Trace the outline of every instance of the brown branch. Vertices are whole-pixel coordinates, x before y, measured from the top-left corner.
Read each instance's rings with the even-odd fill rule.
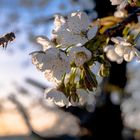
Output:
[[[122,21],[120,22],[116,25],[110,28],[105,31],[105,35],[110,36],[110,37],[117,33],[117,32],[122,30],[126,25],[126,24],[130,23],[136,19],[138,13],[140,13],[140,8],[136,9],[135,11]]]

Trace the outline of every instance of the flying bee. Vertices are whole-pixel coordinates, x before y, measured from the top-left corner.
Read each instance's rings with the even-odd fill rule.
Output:
[[[11,42],[16,38],[14,33],[12,31],[11,33],[7,33],[7,34],[1,37],[0,38],[0,46],[3,46],[1,47],[6,48],[9,42]]]

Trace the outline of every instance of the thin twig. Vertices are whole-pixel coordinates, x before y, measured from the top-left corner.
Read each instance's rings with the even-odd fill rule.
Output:
[[[117,33],[119,31],[123,29],[126,25],[126,24],[130,23],[136,19],[134,18],[138,15],[136,14],[140,12],[140,8],[139,8],[136,10],[126,18],[122,21],[118,23],[116,23],[118,24],[110,28],[105,31],[105,35],[110,36],[110,37]]]

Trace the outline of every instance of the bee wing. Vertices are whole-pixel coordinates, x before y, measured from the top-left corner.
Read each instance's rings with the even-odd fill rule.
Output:
[[[35,51],[33,52],[32,52],[28,55],[33,55],[38,53],[42,53],[45,54],[45,52],[43,51]]]

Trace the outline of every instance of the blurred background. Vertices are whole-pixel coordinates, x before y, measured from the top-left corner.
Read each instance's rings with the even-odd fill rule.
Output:
[[[5,51],[1,46],[0,51],[0,140],[42,140],[46,139],[74,140],[101,140],[105,139],[110,140],[140,140],[140,97],[139,93],[140,89],[139,83],[140,75],[140,69],[139,64],[135,60],[130,63],[124,63],[118,66],[117,64],[112,63],[111,75],[108,79],[103,79],[102,86],[105,82],[123,89],[123,93],[121,94],[116,90],[114,90],[107,92],[103,90],[103,85],[98,91],[98,95],[93,105],[81,107],[58,108],[52,103],[45,101],[43,94],[44,90],[50,83],[47,82],[43,74],[40,72],[32,65],[30,53],[37,50],[40,50],[40,46],[35,41],[36,37],[40,35],[51,37],[51,32],[53,25],[54,14],[61,14],[65,16],[72,12],[77,10],[84,11],[89,15],[91,21],[95,19],[110,15],[112,15],[116,7],[112,6],[109,0],[68,0],[66,1],[58,0],[0,0],[0,34],[3,35],[10,32],[14,32],[16,35],[15,41],[9,44]]]

